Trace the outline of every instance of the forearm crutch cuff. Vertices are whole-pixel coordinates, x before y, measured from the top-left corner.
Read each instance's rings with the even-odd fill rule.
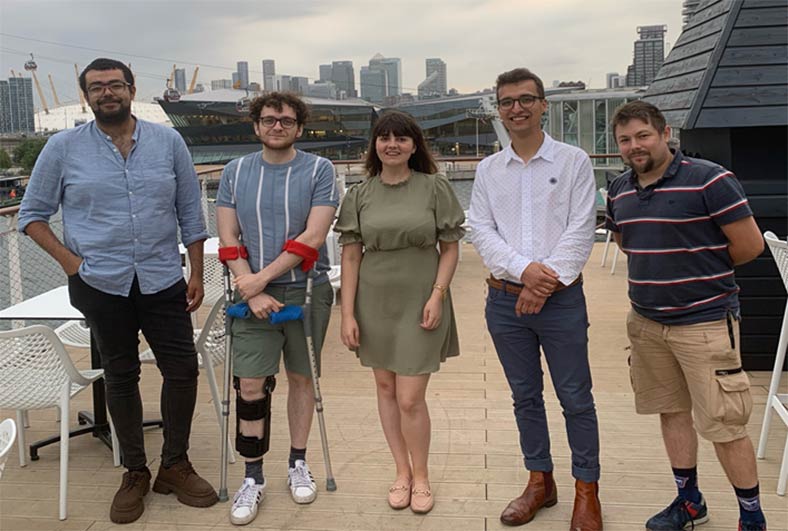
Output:
[[[220,247],[218,250],[219,261],[226,265],[227,262],[241,258],[243,259],[247,259],[249,255],[246,246],[233,246],[229,247]]]
[[[296,255],[302,258],[301,267],[302,271],[307,272],[313,267],[319,256],[318,250],[295,240],[287,240],[282,249],[282,250]]]

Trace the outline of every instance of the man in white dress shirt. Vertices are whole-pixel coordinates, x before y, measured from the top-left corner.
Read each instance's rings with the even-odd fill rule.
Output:
[[[551,377],[563,410],[572,458],[572,474],[576,480],[571,530],[598,531],[603,528],[598,494],[599,466],[599,434],[588,359],[587,336],[588,321],[581,272],[591,252],[594,239],[595,211],[595,179],[588,155],[580,149],[554,140],[541,130],[541,119],[547,107],[542,80],[525,68],[518,68],[497,77],[496,87],[499,115],[511,138],[511,146],[481,161],[477,168],[469,216],[475,246],[491,273],[486,309],[486,322],[512,392],[525,466],[531,474],[523,494],[513,500],[501,514],[503,524],[521,525],[533,519],[540,508],[553,506],[557,500],[543,392],[540,346],[544,352]]]

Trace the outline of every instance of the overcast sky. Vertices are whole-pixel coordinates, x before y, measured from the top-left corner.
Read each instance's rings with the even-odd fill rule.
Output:
[[[10,69],[21,71],[29,53],[34,52],[39,76],[50,105],[53,101],[47,75],[52,74],[61,102],[78,100],[73,63],[82,68],[95,57],[106,56],[130,62],[137,76],[138,100],[149,101],[152,96],[162,94],[173,63],[187,69],[187,85],[195,65],[200,65],[198,81],[210,87],[210,79],[230,78],[237,60],[248,61],[251,81],[262,81],[261,59],[275,59],[277,73],[318,78],[318,65],[336,60],[353,60],[357,87],[359,70],[374,54],[402,58],[403,92],[414,92],[425,76],[425,57],[440,57],[448,64],[448,86],[468,93],[492,86],[497,73],[523,65],[535,71],[549,87],[553,80],[581,80],[596,88],[604,87],[606,72],[625,74],[632,57],[637,25],[667,24],[667,42],[672,46],[681,30],[681,0],[321,0],[240,1],[132,0],[79,1],[0,0],[0,79],[10,77]]]

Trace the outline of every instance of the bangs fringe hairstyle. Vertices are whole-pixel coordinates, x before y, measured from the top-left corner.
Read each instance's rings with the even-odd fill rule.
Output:
[[[264,107],[270,107],[274,109],[278,112],[282,112],[283,105],[287,105],[295,111],[297,124],[302,127],[309,118],[309,108],[305,102],[296,94],[291,92],[272,92],[255,98],[250,105],[249,115],[255,123],[259,120]]]
[[[422,129],[411,115],[400,111],[390,110],[382,113],[372,129],[365,162],[365,169],[368,176],[380,175],[382,168],[382,163],[377,154],[376,147],[376,141],[378,137],[390,135],[408,137],[413,140],[416,150],[408,161],[408,167],[416,171],[427,174],[435,174],[439,169],[427,145]]]

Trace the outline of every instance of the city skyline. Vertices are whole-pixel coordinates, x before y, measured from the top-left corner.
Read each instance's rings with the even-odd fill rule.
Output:
[[[620,8],[611,0],[590,3],[577,0],[556,0],[548,5],[533,2],[504,0],[436,2],[428,5],[406,1],[396,6],[384,3],[372,9],[369,2],[342,0],[320,3],[297,0],[288,3],[258,2],[193,3],[185,10],[181,1],[159,6],[122,1],[101,3],[0,0],[0,68],[5,78],[11,68],[19,73],[31,50],[36,56],[40,77],[52,73],[61,101],[73,102],[78,99],[73,63],[82,68],[95,57],[108,56],[130,63],[137,76],[138,100],[145,101],[162,93],[173,64],[185,69],[188,82],[196,65],[200,66],[198,82],[209,87],[211,80],[230,79],[239,61],[249,64],[249,81],[263,85],[262,60],[276,60],[276,72],[319,80],[319,65],[345,60],[353,62],[356,91],[360,85],[359,71],[376,53],[401,59],[402,92],[416,94],[418,85],[424,80],[424,59],[440,56],[451,71],[448,86],[466,94],[491,87],[498,72],[525,65],[542,77],[548,87],[553,79],[580,79],[593,88],[605,87],[605,73],[625,70],[632,61],[632,42],[637,39],[637,25],[667,24],[666,42],[672,46],[681,31],[682,0],[642,0],[636,11]],[[511,24],[523,12],[523,25]],[[93,9],[111,3],[112,10]]]

